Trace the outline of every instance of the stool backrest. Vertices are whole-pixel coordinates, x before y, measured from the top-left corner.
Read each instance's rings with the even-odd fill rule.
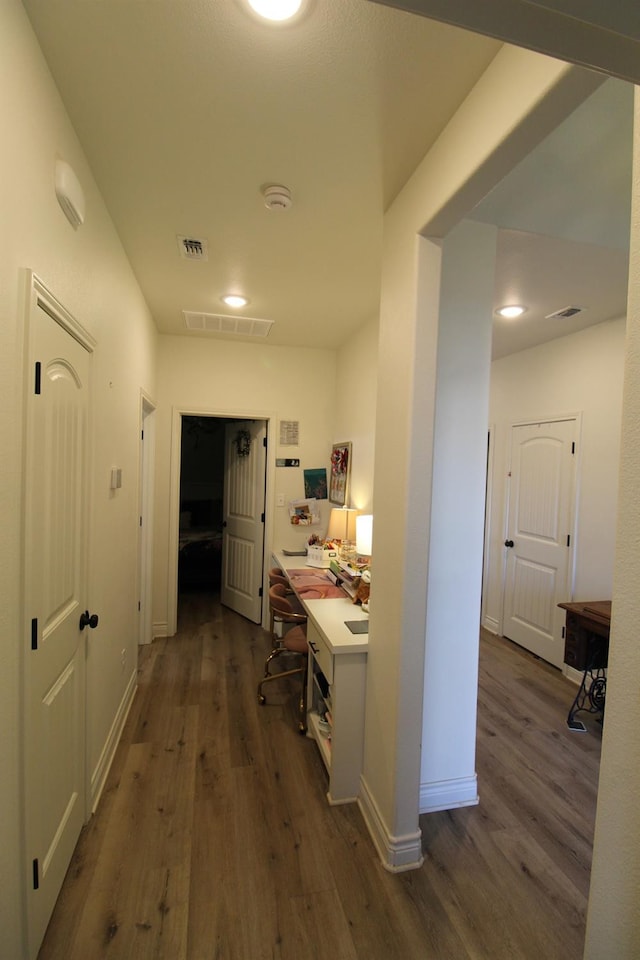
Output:
[[[303,613],[297,612],[286,595],[287,589],[283,584],[273,584],[269,590],[269,600],[272,611],[294,622],[306,622],[306,617]]]
[[[271,568],[269,571],[269,580],[270,586],[277,584],[282,585],[288,588],[289,584],[287,579],[283,572],[278,568]]]

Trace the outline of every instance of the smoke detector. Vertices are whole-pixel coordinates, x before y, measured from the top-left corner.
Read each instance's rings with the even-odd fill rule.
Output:
[[[271,210],[284,210],[289,208],[292,204],[292,197],[290,189],[286,186],[274,184],[270,184],[262,188],[261,192],[264,199],[265,206]]]
[[[85,216],[85,199],[82,187],[72,167],[64,160],[58,158],[55,168],[55,193],[61,208],[74,229],[83,224]]]

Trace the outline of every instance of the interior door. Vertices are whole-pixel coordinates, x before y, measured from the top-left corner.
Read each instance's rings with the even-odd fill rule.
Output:
[[[254,622],[260,624],[262,616],[262,584],[263,572],[266,446],[266,423],[262,421],[229,421],[225,427],[225,475],[223,505],[223,544],[221,598],[222,603]]]
[[[88,386],[90,367],[89,344],[84,345],[62,327],[63,307],[36,295],[29,320],[28,391],[25,410],[25,557],[24,658],[25,843],[27,863],[27,909],[30,958],[36,956],[85,817],[85,634],[79,629],[80,616],[86,602],[85,563],[86,516],[85,511]]]
[[[153,528],[152,523],[153,511],[154,477],[153,473],[155,437],[155,411],[153,405],[143,398],[141,416],[142,421],[139,459],[140,471],[139,548],[139,629],[138,643],[143,644],[152,643],[152,584],[153,562]]]
[[[505,542],[507,557],[503,634],[557,667],[562,667],[564,649],[562,630],[564,616],[557,603],[570,598],[571,531],[574,513],[576,420],[567,420],[520,425],[512,427],[511,448],[511,471],[507,538]]]

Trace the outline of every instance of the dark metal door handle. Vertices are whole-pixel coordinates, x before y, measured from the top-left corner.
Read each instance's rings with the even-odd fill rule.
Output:
[[[504,541],[504,543],[505,547],[512,548],[514,547],[514,541],[508,539]]]
[[[87,626],[94,630],[97,626],[99,621],[98,615],[94,614],[90,615],[88,610],[87,610],[81,614],[79,624],[79,628],[81,631]]]

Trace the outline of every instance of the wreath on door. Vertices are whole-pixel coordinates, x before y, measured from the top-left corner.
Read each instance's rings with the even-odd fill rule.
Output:
[[[251,436],[248,430],[242,429],[237,432],[234,442],[236,449],[237,455],[240,459],[249,456],[251,448]]]

